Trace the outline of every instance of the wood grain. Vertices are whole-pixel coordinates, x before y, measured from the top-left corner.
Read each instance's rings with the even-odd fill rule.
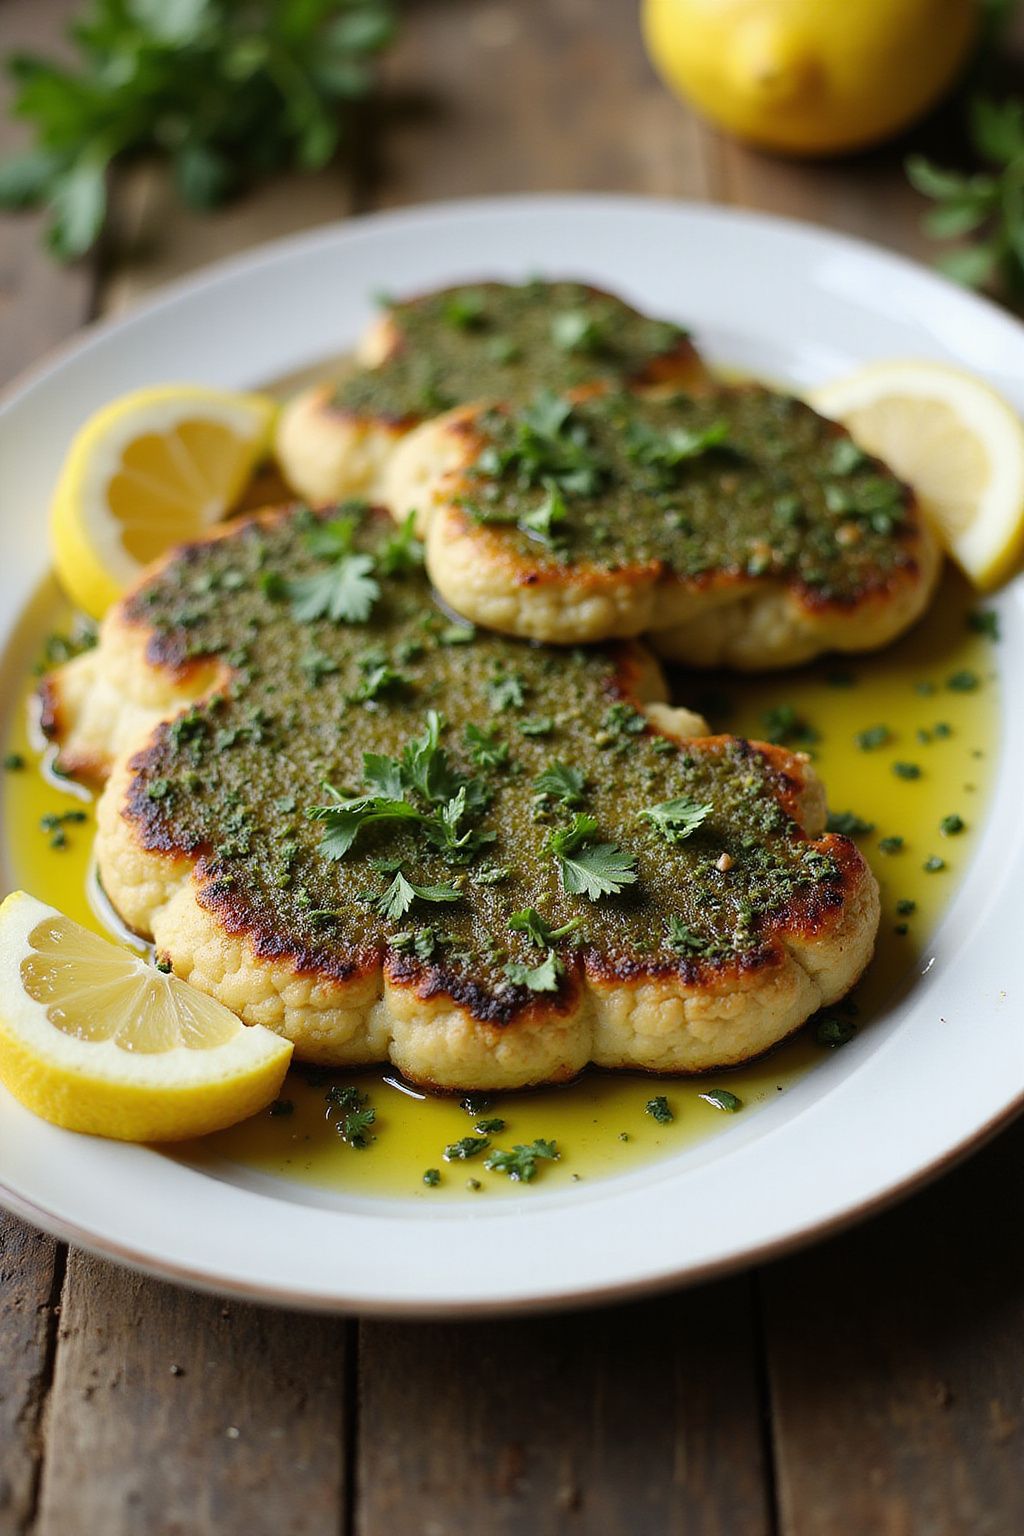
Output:
[[[437,0],[408,7],[399,44],[388,63],[367,201],[374,206],[517,191],[622,190],[701,197],[711,193],[704,129],[660,87],[643,53],[634,3],[601,0]]]
[[[41,1438],[41,1418],[49,1388],[57,1298],[64,1270],[64,1248],[0,1211],[0,1533],[20,1533],[30,1524],[35,1506]],[[93,283],[90,268],[59,268],[41,256],[39,242],[44,220],[39,214],[5,218],[0,226],[0,386],[4,385],[82,323],[90,314]],[[75,7],[74,0],[52,0],[44,8],[34,0],[6,0],[0,11],[0,32],[4,49],[47,50],[60,45],[60,31]],[[0,80],[0,158],[19,150],[28,140],[23,128],[8,116],[10,89]]]
[[[236,1533],[271,1533],[275,1536],[320,1536],[341,1530],[344,1500],[346,1325],[339,1321],[280,1313],[180,1291],[74,1253],[69,1263],[36,1532],[41,1536],[232,1536]]]
[[[364,1324],[360,1332],[360,1427],[356,1536],[560,1536],[564,1531],[592,1536],[760,1536],[771,1529],[757,1400],[749,1282],[738,1280],[656,1302],[581,1315],[477,1325],[419,1326]]]
[[[849,1234],[766,1272],[763,1280],[778,1464],[782,1536],[1018,1536],[1024,1529],[1024,1258],[1024,1126],[1015,1127],[969,1164],[911,1202]]]

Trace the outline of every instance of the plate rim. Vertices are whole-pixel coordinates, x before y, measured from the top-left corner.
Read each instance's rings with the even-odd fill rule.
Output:
[[[826,1218],[813,1216],[774,1239],[747,1246],[740,1243],[727,1255],[698,1264],[572,1291],[562,1291],[543,1277],[534,1293],[501,1298],[433,1300],[415,1303],[342,1295],[342,1288],[318,1293],[276,1290],[259,1281],[249,1285],[237,1276],[172,1266],[144,1250],[133,1250],[47,1210],[0,1178],[0,1204],[56,1237],[121,1264],[181,1285],[285,1307],[397,1317],[485,1316],[608,1303],[707,1280],[751,1264],[765,1262],[840,1231],[920,1189],[986,1143],[1024,1109],[1024,1088],[961,1140],[894,1183]],[[107,338],[218,283],[230,284],[246,272],[281,261],[285,264],[336,242],[380,230],[413,230],[426,224],[445,225],[455,220],[568,209],[676,214],[822,240],[834,249],[901,268],[915,282],[933,285],[937,294],[950,290],[1024,336],[1024,326],[992,302],[978,295],[966,295],[939,275],[898,252],[812,222],[704,202],[626,194],[570,194],[548,193],[448,200],[336,220],[229,255],[158,288],[121,314],[95,319],[24,370],[0,392],[0,419],[71,361]],[[980,847],[965,870],[965,878],[980,857]]]

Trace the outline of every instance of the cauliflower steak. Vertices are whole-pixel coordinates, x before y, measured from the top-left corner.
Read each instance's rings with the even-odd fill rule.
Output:
[[[409,524],[397,531],[384,514],[315,514],[294,507],[254,516],[168,555],[105,620],[98,646],[51,674],[42,685],[43,720],[66,769],[106,780],[97,815],[99,876],[114,907],[190,983],[294,1041],[298,1058],[343,1066],[391,1060],[409,1079],[441,1089],[504,1088],[569,1079],[586,1065],[688,1074],[739,1063],[769,1048],[851,987],[870,958],[878,921],[877,884],[853,843],[824,830],[824,796],[805,758],[765,744],[707,733],[703,720],[667,705],[658,666],[640,645],[549,651],[457,624],[431,603]]]
[[[414,509],[426,543],[428,570],[440,593],[456,611],[493,629],[551,643],[575,643],[646,634],[659,652],[681,662],[755,669],[798,663],[826,650],[867,650],[889,642],[921,614],[932,592],[940,564],[939,550],[913,495],[884,465],[861,451],[845,431],[796,399],[761,386],[747,385],[655,400],[628,393],[539,394],[525,405],[468,406],[422,426],[399,446],[390,462],[382,499],[394,509]]]

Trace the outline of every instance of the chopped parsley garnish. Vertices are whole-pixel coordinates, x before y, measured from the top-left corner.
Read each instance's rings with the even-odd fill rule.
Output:
[[[629,427],[627,440],[630,457],[658,473],[661,486],[667,490],[678,480],[678,471],[681,466],[714,450],[736,453],[736,449],[729,443],[729,424],[723,420],[718,420],[700,429],[694,430],[679,426],[671,426],[660,432],[644,421],[634,420]]]
[[[291,602],[293,618],[302,623],[310,623],[322,618],[328,618],[335,622],[365,623],[380,593],[380,586],[373,577],[375,562],[372,556],[352,552],[352,548],[357,522],[355,515],[345,514],[313,528],[307,536],[307,542],[314,555],[328,562],[324,570],[287,582],[287,595]]]
[[[728,1090],[722,1089],[713,1089],[698,1093],[698,1097],[712,1107],[731,1113],[735,1112],[742,1107],[742,1100],[737,1096]]]
[[[571,309],[554,313],[551,323],[551,336],[556,346],[566,351],[591,353],[600,350],[603,343],[602,327],[598,318],[583,309]]]
[[[570,895],[585,895],[594,902],[602,896],[619,894],[623,886],[635,883],[637,876],[635,859],[613,843],[593,843],[591,839],[597,828],[597,821],[589,814],[576,812],[571,824],[552,833],[544,847],[553,854],[563,890]]]
[[[483,1135],[497,1134],[504,1130],[506,1126],[505,1120],[499,1117],[492,1117],[483,1119],[477,1122],[474,1127],[476,1132]]]
[[[424,1173],[422,1177],[422,1182],[429,1187],[437,1187],[441,1182],[441,1174],[439,1169],[435,1168],[428,1168]]]
[[[889,835],[880,839],[878,845],[879,851],[889,855],[895,854],[903,850],[905,841],[903,837],[899,835]]]
[[[385,663],[366,669],[359,685],[349,697],[350,702],[365,702],[374,700],[383,695],[403,690],[409,686],[410,680],[407,675]]]
[[[907,916],[913,914],[917,909],[917,904],[915,900],[908,898],[900,898],[896,904],[896,911],[899,916]]]
[[[713,809],[709,802],[697,802],[686,797],[679,797],[645,808],[642,815],[651,821],[661,835],[670,843],[682,843],[701,826]]]
[[[468,863],[491,838],[465,825],[486,807],[488,796],[482,781],[460,775],[452,766],[439,740],[445,722],[438,712],[430,710],[424,732],[405,747],[400,759],[364,752],[364,780],[370,792],[347,797],[329,783],[324,786],[334,803],[307,810],[307,818],[325,823],[326,830],[319,846],[327,858],[344,859],[364,826],[387,821],[419,834],[451,863]],[[419,808],[424,801],[430,809]]]
[[[551,927],[533,907],[513,913],[508,925],[513,931],[526,933],[534,943],[542,947],[548,947],[577,929],[583,919],[577,917],[558,927]]]
[[[826,826],[828,832],[835,833],[850,837],[866,835],[874,830],[874,823],[866,821],[854,812],[850,811],[832,812],[828,814]]]
[[[494,712],[502,712],[523,706],[525,695],[524,680],[521,674],[514,672],[496,674],[486,685],[487,701]]]
[[[379,550],[377,559],[380,572],[387,576],[396,575],[415,570],[423,564],[423,547],[415,534],[415,512],[410,510],[402,521],[396,531],[389,535]],[[470,639],[473,632],[471,627],[468,631]]]
[[[538,1162],[558,1160],[557,1143],[553,1140],[536,1139],[529,1145],[517,1144],[511,1151],[493,1150],[485,1160],[485,1165],[489,1170],[503,1172],[511,1179],[518,1182],[531,1182],[536,1175]]]
[[[510,417],[508,439],[501,447],[491,443],[477,459],[476,472],[486,476],[513,476],[521,487],[557,488],[563,495],[593,495],[604,481],[606,471],[596,452],[590,433],[585,424],[575,413],[572,403],[547,389],[537,393],[531,402]]]
[[[485,1136],[466,1136],[445,1147],[443,1155],[445,1161],[463,1161],[471,1159],[486,1150],[490,1145],[489,1139]]]
[[[815,1027],[815,1039],[819,1045],[833,1049],[848,1043],[856,1033],[856,1026],[850,1019],[833,1015],[820,1020]]]
[[[1001,639],[1000,616],[994,609],[977,609],[970,612],[967,617],[967,623],[969,628],[976,633],[984,635],[994,641]]]
[[[956,692],[968,692],[975,691],[980,685],[980,680],[976,673],[970,670],[964,669],[953,674],[945,680],[947,689]]]
[[[88,818],[86,812],[79,810],[69,810],[60,813],[53,812],[44,814],[40,819],[40,829],[49,834],[48,844],[51,849],[61,849],[67,846],[66,826],[85,823]]]
[[[710,947],[709,942],[696,933],[675,914],[665,919],[665,942],[670,949],[679,954],[686,956],[695,956],[706,954]]]
[[[518,731],[525,737],[542,737],[550,734],[554,728],[554,722],[551,716],[537,716],[533,717],[526,717],[518,722]]]
[[[937,872],[945,869],[946,864],[944,859],[936,855],[932,855],[927,858],[922,866],[924,871],[930,873]]]
[[[665,1125],[672,1123],[675,1117],[666,1097],[661,1095],[650,1099],[645,1106],[645,1112],[653,1118],[658,1124]]]
[[[460,1107],[468,1114],[473,1117],[483,1114],[491,1105],[493,1101],[492,1096],[486,1093],[472,1092],[464,1096],[460,1101]]]
[[[835,443],[830,466],[832,474],[839,476],[846,476],[870,463],[868,457],[860,447],[849,437],[842,437]]]
[[[10,772],[20,771],[24,769],[26,765],[26,761],[23,755],[17,752],[11,752],[7,753],[4,757],[3,762],[3,767],[5,771]]]
[[[958,814],[953,813],[943,818],[940,824],[940,829],[943,835],[950,836],[957,835],[965,830],[965,823],[962,817]]]
[[[523,513],[519,519],[519,527],[550,548],[557,548],[562,541],[558,530],[568,520],[568,512],[563,495],[557,487],[552,485],[547,490],[544,500],[535,508]]]
[[[368,1134],[369,1128],[375,1123],[376,1115],[375,1110],[368,1102],[366,1095],[353,1086],[335,1086],[329,1089],[326,1096],[328,1103],[340,1111],[340,1116],[336,1126],[337,1132],[341,1139],[355,1150],[365,1150],[374,1138]]]
[[[459,901],[461,892],[450,884],[426,885],[416,884],[408,879],[399,868],[385,892],[375,899],[374,906],[382,916],[394,920],[403,917],[415,900],[436,903],[449,903]]]
[[[905,761],[895,761],[892,765],[892,771],[898,777],[907,781],[918,780],[921,776],[922,770],[918,764]]]
[[[765,729],[766,738],[771,744],[811,746],[820,739],[820,733],[789,704],[780,704],[762,714],[762,723]]]
[[[888,727],[882,723],[868,728],[857,733],[856,740],[858,746],[861,750],[868,751],[875,750],[887,744],[891,739],[891,733]]]
[[[571,808],[583,803],[586,779],[582,772],[554,759],[548,766],[534,781],[534,788],[538,795],[555,799],[564,805]]]
[[[497,738],[497,727],[484,728],[471,723],[465,726],[464,738],[473,760],[479,767],[494,769],[502,767],[508,763],[510,752],[509,746]]]
[[[549,950],[544,961],[532,967],[519,962],[509,961],[504,966],[504,974],[513,985],[523,986],[532,992],[551,992],[557,990],[563,970],[560,960],[553,950]]]

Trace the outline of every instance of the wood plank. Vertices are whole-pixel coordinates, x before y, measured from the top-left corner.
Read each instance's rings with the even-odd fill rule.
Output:
[[[443,1326],[364,1324],[360,1331],[360,1420],[356,1536],[461,1536],[474,1531],[495,1536],[657,1536],[759,1536],[770,1531],[754,1365],[749,1282],[743,1279],[640,1305],[552,1318]]]
[[[73,1252],[69,1263],[58,1356],[47,1427],[47,1449],[35,1536],[65,1536],[76,1532],[131,1536],[147,1530],[162,1536],[248,1536],[252,1532],[273,1532],[275,1536],[319,1536],[342,1529],[344,1500],[346,1325],[338,1320],[299,1316],[201,1296],[134,1275]]]
[[[50,1382],[58,1296],[64,1268],[64,1249],[12,1218],[0,1215],[0,1532],[20,1532],[28,1526],[35,1507],[41,1446],[41,1418]]]
[[[121,311],[146,291],[217,260],[267,241],[346,216],[351,211],[353,200],[351,174],[344,164],[316,173],[288,175],[262,185],[225,206],[200,215],[182,206],[165,169],[158,165],[142,164],[117,172],[111,192],[111,223],[99,293],[99,309],[106,314]]]
[[[368,202],[374,206],[522,190],[625,190],[702,197],[712,192],[703,127],[658,83],[643,53],[635,4],[614,0],[436,0],[407,8],[400,41],[385,69],[385,92],[369,170]]]
[[[0,1531],[20,1532],[29,1525],[35,1506],[41,1438],[40,1421],[50,1383],[57,1300],[66,1259],[63,1247],[0,1212]],[[82,323],[90,312],[93,280],[92,267],[59,268],[42,253],[39,242],[44,222],[43,215],[25,214],[0,219],[0,385],[4,385]],[[4,50],[60,50],[62,27],[76,8],[76,0],[52,0],[44,6],[36,0],[5,0],[0,17]],[[29,140],[23,126],[8,117],[11,89],[4,78],[0,83],[0,158],[20,150]]]
[[[1024,1529],[1024,1189],[1020,1175],[1024,1152],[1024,1125],[1018,1125],[966,1166],[911,1202],[863,1228],[768,1270],[763,1277],[781,1502],[781,1536],[1015,1536]]]

